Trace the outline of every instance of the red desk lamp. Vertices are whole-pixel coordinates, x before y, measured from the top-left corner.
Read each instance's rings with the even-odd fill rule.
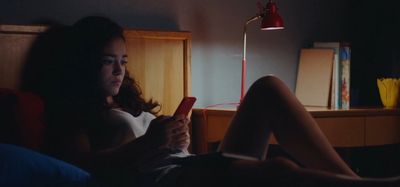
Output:
[[[284,29],[282,17],[278,14],[278,9],[276,4],[270,0],[269,0],[268,4],[267,2],[265,9],[261,3],[258,4],[260,11],[260,13],[255,16],[254,16],[247,20],[244,26],[243,39],[243,49],[242,68],[241,89],[241,94],[240,101],[241,103],[245,94],[246,68],[247,64],[246,59],[246,34],[247,26],[249,23],[254,21],[260,18],[264,18],[262,20],[261,26],[261,30],[275,30]]]

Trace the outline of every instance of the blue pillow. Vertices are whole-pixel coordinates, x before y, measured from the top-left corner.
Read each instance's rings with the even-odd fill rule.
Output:
[[[75,187],[92,186],[93,184],[91,177],[89,173],[79,168],[62,161],[50,157],[33,151],[31,150],[16,146],[7,144],[0,144],[0,186],[9,187],[60,187],[66,187],[73,186]]]

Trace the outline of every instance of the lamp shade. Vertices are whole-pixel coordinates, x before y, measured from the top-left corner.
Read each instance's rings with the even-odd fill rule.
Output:
[[[284,29],[284,26],[283,21],[281,17],[278,13],[278,9],[275,3],[271,1],[269,1],[266,6],[261,25],[261,30],[273,30]]]

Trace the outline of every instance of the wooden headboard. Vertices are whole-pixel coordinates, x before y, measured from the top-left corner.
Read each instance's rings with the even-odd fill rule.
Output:
[[[178,105],[182,97],[191,95],[191,33],[187,32],[153,31],[149,31],[129,29],[125,29],[124,33],[126,38],[128,57],[129,62],[127,67],[131,74],[140,84],[146,99],[152,98],[162,104],[161,114],[172,114],[175,109]],[[22,70],[31,46],[39,34],[46,31],[48,27],[44,26],[20,25],[0,25],[0,88],[4,88],[19,89]]]

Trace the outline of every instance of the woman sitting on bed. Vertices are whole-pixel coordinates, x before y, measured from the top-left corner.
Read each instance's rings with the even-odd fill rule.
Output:
[[[279,158],[266,161],[252,161],[229,158],[217,153],[202,155],[191,155],[185,152],[189,145],[188,120],[185,116],[155,116],[159,103],[144,100],[139,87],[129,75],[124,64],[128,63],[124,36],[121,27],[108,19],[100,17],[86,17],[69,28],[74,37],[68,42],[71,47],[66,58],[65,76],[60,78],[60,84],[68,90],[52,104],[48,116],[49,123],[47,140],[49,151],[52,155],[75,164],[96,175],[112,186],[252,186],[257,185],[268,186],[400,186],[399,179],[363,179],[357,176],[344,162],[333,149],[310,115],[292,94],[290,90],[278,78],[271,76],[264,77],[256,81],[249,90],[230,126],[230,130],[243,130],[256,129],[261,133],[269,134],[273,132],[281,146],[305,167],[300,167],[290,160]],[[225,150],[243,142],[239,138],[236,142],[222,142],[219,150]],[[235,137],[226,137],[232,140]]]

